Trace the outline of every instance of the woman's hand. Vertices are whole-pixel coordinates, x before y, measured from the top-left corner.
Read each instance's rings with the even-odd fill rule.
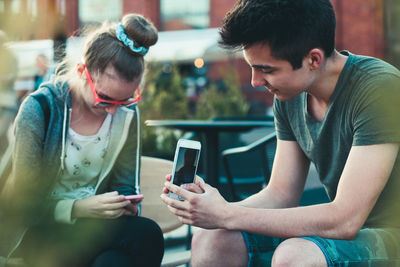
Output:
[[[119,195],[117,191],[115,191],[89,197],[84,199],[79,199],[75,201],[72,210],[72,218],[97,218],[114,219],[119,217],[130,212],[134,212],[134,206],[130,200],[125,200],[125,197],[123,195]],[[132,205],[131,207],[127,208],[128,205]]]
[[[125,211],[124,215],[133,216],[137,215],[138,211],[138,209],[139,203],[144,199],[131,199],[129,204],[125,207]]]

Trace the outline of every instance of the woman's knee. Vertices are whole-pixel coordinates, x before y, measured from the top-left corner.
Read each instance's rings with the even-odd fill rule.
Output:
[[[142,222],[142,224],[141,222],[142,227],[140,227],[139,231],[142,231],[142,235],[144,235],[149,243],[153,245],[158,244],[162,244],[162,246],[164,242],[163,233],[159,225],[154,221],[148,218],[144,217],[139,217]]]
[[[96,257],[91,265],[93,267],[114,267],[129,266],[133,266],[133,262],[130,256],[126,253],[122,251],[118,250],[106,250]]]
[[[148,218],[142,217],[136,217],[132,222],[130,231],[134,231],[133,239],[130,240],[130,244],[128,249],[134,257],[135,264],[132,266],[159,266],[163,256],[164,252],[164,240],[162,231],[158,224],[152,220]]]
[[[299,238],[292,238],[284,241],[277,247],[273,255],[272,262],[272,267],[295,266],[313,266],[318,267],[327,266],[327,262],[323,253],[317,245],[310,241],[305,239]]]

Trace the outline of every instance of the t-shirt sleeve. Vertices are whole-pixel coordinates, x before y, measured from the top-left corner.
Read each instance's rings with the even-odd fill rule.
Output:
[[[392,76],[382,77],[372,85],[366,86],[369,88],[358,96],[358,100],[354,108],[353,124],[354,128],[354,137],[352,145],[356,146],[377,144],[390,143],[396,143],[400,142],[400,79]]]
[[[277,136],[278,139],[288,141],[296,141],[296,139],[291,129],[289,122],[288,115],[285,108],[283,107],[283,103],[275,98],[274,99],[273,111],[274,113],[275,125]]]

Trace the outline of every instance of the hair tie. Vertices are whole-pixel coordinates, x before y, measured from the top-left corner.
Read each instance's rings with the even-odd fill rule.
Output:
[[[118,23],[116,26],[116,36],[119,41],[120,41],[127,47],[134,52],[143,55],[143,56],[147,54],[148,50],[148,49],[142,46],[138,47],[135,47],[134,45],[134,41],[130,39],[129,38],[125,33],[124,30],[122,23]]]

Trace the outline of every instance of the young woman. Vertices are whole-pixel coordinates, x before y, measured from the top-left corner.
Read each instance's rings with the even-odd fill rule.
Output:
[[[139,195],[140,144],[139,111],[136,104],[140,99],[140,85],[145,67],[143,58],[150,46],[157,42],[157,32],[153,25],[140,15],[130,14],[123,17],[122,22],[117,24],[105,24],[87,37],[82,61],[71,67],[65,63],[61,64],[53,81],[42,85],[39,90],[25,99],[15,121],[15,145],[12,176],[6,192],[12,203],[7,208],[11,217],[29,227],[15,253],[22,255],[29,265],[46,266],[159,266],[163,255],[163,235],[157,224],[149,219],[138,216],[140,200],[127,200],[124,195]]]

